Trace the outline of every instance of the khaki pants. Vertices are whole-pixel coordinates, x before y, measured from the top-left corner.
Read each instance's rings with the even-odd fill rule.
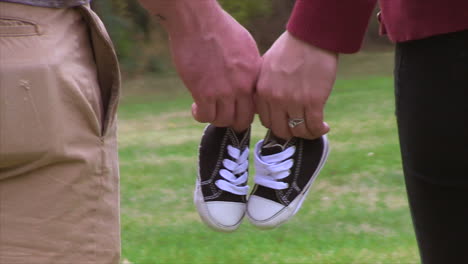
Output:
[[[97,16],[86,6],[68,9],[50,9],[1,2],[0,7],[0,263],[5,264],[95,264],[118,263],[120,254],[119,209],[119,180],[115,118],[120,86],[120,77],[116,57],[109,37]]]

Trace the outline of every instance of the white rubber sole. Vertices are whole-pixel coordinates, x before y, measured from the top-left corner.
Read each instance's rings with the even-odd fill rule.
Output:
[[[248,209],[246,215],[249,220],[252,224],[258,228],[263,229],[272,229],[277,227],[291,219],[291,217],[295,215],[301,207],[304,201],[310,190],[313,183],[319,174],[325,164],[329,154],[329,145],[328,140],[326,134],[324,137],[324,152],[319,163],[318,168],[311,178],[302,192],[286,207],[281,210],[276,214],[268,219],[260,221],[253,218],[248,214]]]
[[[196,183],[196,187],[194,193],[194,202],[196,206],[198,212],[203,222],[209,227],[217,231],[224,232],[232,232],[238,229],[243,219],[243,217],[240,218],[239,222],[234,225],[229,226],[223,225],[218,222],[215,220],[213,218],[210,214],[206,203],[204,200],[200,184],[200,179],[198,178]]]

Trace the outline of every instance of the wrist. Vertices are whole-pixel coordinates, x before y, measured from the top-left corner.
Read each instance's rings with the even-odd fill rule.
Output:
[[[331,56],[334,56],[338,58],[339,54],[339,53],[334,51],[325,49],[315,46],[296,37],[289,32],[287,31],[286,30],[285,34],[290,43],[294,43],[292,45],[297,47],[298,46],[302,47],[307,53],[314,53],[318,51],[320,51]]]
[[[206,31],[207,28],[216,25],[215,21],[223,14],[223,10],[216,0],[161,0],[157,1],[147,1],[146,7],[151,13],[159,18],[160,23],[171,36],[178,35],[183,35],[191,33],[197,34]]]

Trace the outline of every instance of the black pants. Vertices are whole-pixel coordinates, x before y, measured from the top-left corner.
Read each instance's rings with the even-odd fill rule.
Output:
[[[468,30],[397,44],[395,69],[396,109],[404,171],[409,202],[423,264],[457,264],[468,263]]]

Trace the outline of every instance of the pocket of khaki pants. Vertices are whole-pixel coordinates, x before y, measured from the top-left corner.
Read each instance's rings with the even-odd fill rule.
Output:
[[[40,35],[40,28],[38,24],[32,21],[28,21],[21,18],[7,17],[0,17],[0,37],[14,37],[29,36]]]
[[[84,5],[79,7],[80,12],[87,23],[89,28],[96,65],[104,110],[104,116],[102,126],[101,136],[104,137],[113,130],[112,128],[116,121],[116,114],[120,96],[120,89],[121,83],[120,70],[116,53],[112,42],[102,22],[99,18],[87,5]]]

